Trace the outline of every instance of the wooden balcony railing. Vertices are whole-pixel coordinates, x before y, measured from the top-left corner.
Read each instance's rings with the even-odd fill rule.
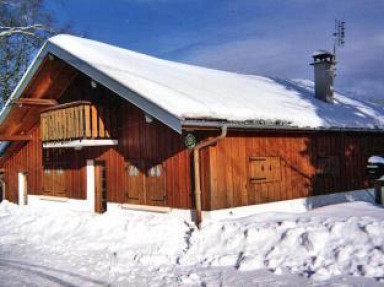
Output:
[[[64,104],[47,109],[42,112],[40,117],[42,141],[44,142],[57,141],[67,141],[81,139],[112,139],[117,138],[117,129],[116,112],[113,112],[109,109],[100,105],[96,105],[90,102],[81,101],[65,104]]]

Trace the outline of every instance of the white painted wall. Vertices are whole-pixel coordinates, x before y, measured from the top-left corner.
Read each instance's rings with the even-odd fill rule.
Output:
[[[246,206],[210,211],[203,211],[202,214],[203,220],[216,220],[247,216],[254,214],[266,212],[276,212],[299,213],[305,212],[321,206],[338,203],[354,201],[358,201],[375,202],[374,191],[373,189],[367,189],[363,190],[357,190],[348,192],[302,198],[269,203]],[[169,212],[164,213],[166,214],[187,220],[194,220],[194,210],[187,210],[170,208]],[[123,209],[130,210],[129,204],[121,204],[108,202],[107,207],[110,211],[118,209]],[[138,212],[152,212],[143,207],[143,211],[139,211],[139,210],[135,208],[133,210]]]
[[[95,168],[94,161],[92,160],[87,160],[86,165],[86,181],[87,179],[86,186],[86,196],[89,207],[89,211],[94,212],[95,210]]]
[[[184,220],[189,221],[193,220],[194,216],[194,210],[179,209],[173,208],[169,208],[168,212],[157,212],[155,207],[154,211],[149,211],[148,208],[143,207],[143,210],[137,209],[138,208],[130,209],[129,204],[125,204],[109,202],[107,204],[107,211],[109,211],[113,212],[119,210],[117,211],[138,212],[144,212],[154,214],[166,216],[172,216],[178,218],[180,218]]]
[[[68,210],[86,212],[90,213],[89,206],[87,200],[72,199],[66,198],[54,197],[48,196],[32,195],[28,195],[28,206],[35,206],[54,210]]]
[[[89,139],[84,139],[82,140],[77,140],[61,142],[53,142],[43,143],[43,148],[60,148],[58,147],[65,148],[78,148],[80,149],[84,147],[93,146],[109,146],[118,145],[118,141],[117,140],[109,139],[93,139],[95,140]]]
[[[25,195],[27,191],[26,180],[26,175],[22,172],[18,172],[18,204],[21,205],[25,205],[28,203],[26,202],[25,201]]]
[[[374,189],[365,189],[363,190],[358,190],[340,193],[302,198],[255,205],[231,208],[213,211],[203,211],[202,213],[203,219],[215,219],[215,220],[227,218],[241,217],[264,212],[277,212],[300,213],[308,211],[318,207],[345,202],[358,201],[364,201],[374,203],[375,201]]]
[[[363,201],[375,203],[374,189],[367,189],[340,193],[289,200],[256,205],[231,208],[213,211],[202,211],[203,220],[218,220],[228,218],[233,218],[247,216],[254,214],[266,212],[278,212],[301,213],[319,207],[331,204],[354,201]],[[94,180],[95,175],[93,161],[87,162],[87,200],[81,200],[65,198],[60,198],[32,195],[28,195],[28,204],[49,208],[58,209],[67,209],[86,212],[94,212],[94,203],[95,195],[94,191],[95,187]],[[136,208],[132,209],[126,204],[107,202],[107,211],[124,210],[128,212],[148,212],[162,214],[165,216],[174,216],[189,221],[194,219],[194,210],[187,210],[171,208],[166,212],[149,211],[147,207],[140,211]]]
[[[28,195],[28,204],[32,206],[37,206],[47,208],[58,209],[62,209],[86,212],[94,212],[95,200],[95,169],[93,160],[87,160],[86,165],[86,200],[73,199],[69,198],[48,196],[36,195]],[[19,183],[21,179],[20,177]],[[19,195],[21,191],[20,189]]]

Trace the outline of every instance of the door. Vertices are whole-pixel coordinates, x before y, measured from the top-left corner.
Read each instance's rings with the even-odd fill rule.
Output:
[[[19,172],[18,175],[18,204],[21,205],[27,205],[27,174],[23,172]]]
[[[102,213],[106,211],[107,209],[107,186],[106,169],[105,162],[103,161],[96,161],[95,164],[95,212]]]
[[[165,184],[165,169],[163,163],[148,162],[146,173],[146,191],[147,203],[148,205],[163,206],[167,205],[167,200]]]
[[[44,165],[43,178],[43,195],[51,196],[64,197],[68,196],[67,192],[66,181],[66,172],[67,168],[64,163],[48,163]]]
[[[125,202],[136,204],[160,206],[166,206],[167,202],[165,180],[165,169],[164,164],[146,160],[131,160],[126,163],[125,174]]]
[[[124,187],[125,201],[129,203],[136,204],[145,204],[145,166],[143,160],[131,160],[126,163],[125,170],[125,182]]]

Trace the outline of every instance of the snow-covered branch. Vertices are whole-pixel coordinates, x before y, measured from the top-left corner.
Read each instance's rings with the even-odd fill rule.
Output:
[[[23,27],[0,27],[0,38],[10,37],[11,36],[17,34],[22,34],[28,36],[34,37],[38,37],[35,32],[36,30],[40,30],[44,29],[44,26],[40,24],[36,24],[34,25]]]

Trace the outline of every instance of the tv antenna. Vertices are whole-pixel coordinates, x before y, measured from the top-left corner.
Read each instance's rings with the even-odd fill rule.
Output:
[[[334,54],[335,60],[336,58],[336,47],[343,47],[345,43],[345,21],[340,21],[342,20],[335,19],[335,30],[333,34],[334,40],[333,52]]]

